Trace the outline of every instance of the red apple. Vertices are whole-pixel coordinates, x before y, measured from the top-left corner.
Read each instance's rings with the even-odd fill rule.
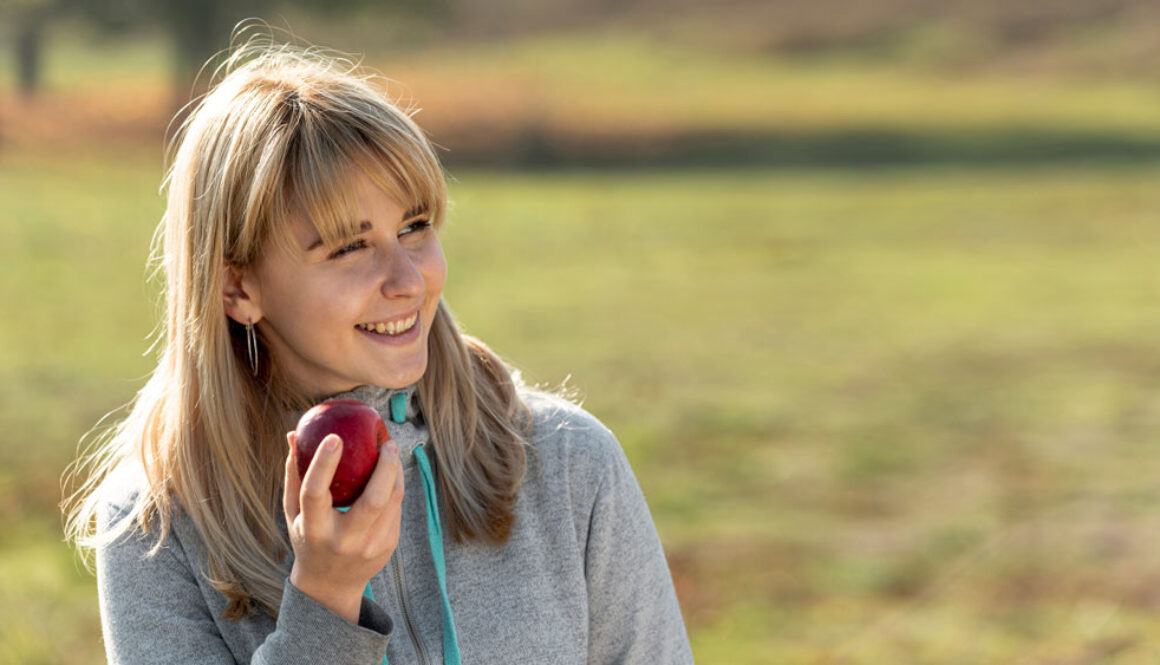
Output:
[[[361,495],[378,461],[381,445],[390,439],[386,425],[375,409],[366,403],[352,399],[334,399],[314,406],[301,417],[296,428],[297,442],[297,461],[299,476],[304,476],[318,447],[326,436],[332,433],[337,434],[343,441],[342,456],[330,486],[334,507],[348,507]]]

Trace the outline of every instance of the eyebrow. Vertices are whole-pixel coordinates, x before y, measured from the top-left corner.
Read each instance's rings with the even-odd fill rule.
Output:
[[[323,239],[319,236],[314,236],[313,240],[306,250],[308,252],[320,247],[323,245]],[[369,230],[372,226],[371,222],[367,220],[364,220],[360,222],[358,234],[364,233]]]
[[[404,221],[425,215],[428,211],[426,206],[419,206],[406,212],[403,217]],[[309,252],[315,250],[323,245],[323,239],[319,236],[315,236],[305,251]],[[367,220],[361,220],[358,234],[364,233],[372,228],[372,223]]]

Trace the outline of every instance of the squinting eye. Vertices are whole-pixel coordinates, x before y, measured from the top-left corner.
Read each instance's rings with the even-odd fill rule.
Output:
[[[429,220],[425,219],[421,219],[413,222],[404,227],[400,233],[400,235],[407,235],[418,232],[421,232],[431,228],[431,224]]]
[[[349,253],[366,247],[366,241],[363,239],[357,239],[352,242],[336,250],[330,254],[328,258],[335,259],[345,255]]]

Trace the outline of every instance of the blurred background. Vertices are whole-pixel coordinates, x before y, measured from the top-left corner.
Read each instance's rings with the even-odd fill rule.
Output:
[[[416,118],[441,145],[454,206],[443,238],[451,269],[445,296],[467,331],[485,339],[533,382],[571,385],[620,437],[653,508],[699,663],[1154,663],[1160,655],[1160,455],[1153,443],[1160,428],[1160,270],[1160,5],[1152,0],[721,0],[538,0],[330,0],[0,0],[0,665],[104,662],[94,582],[60,534],[61,477],[86,430],[133,395],[151,369],[150,333],[158,316],[157,285],[146,280],[149,239],[162,211],[163,142],[172,116],[199,87],[196,70],[227,43],[236,21],[255,15],[312,43],[353,53],[392,80],[391,94],[422,109]]]

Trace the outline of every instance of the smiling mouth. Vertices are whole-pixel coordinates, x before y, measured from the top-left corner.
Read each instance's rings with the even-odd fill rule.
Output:
[[[388,335],[399,335],[408,331],[416,324],[418,317],[418,312],[410,316],[400,320],[385,322],[363,323],[357,324],[356,327],[369,332]]]

